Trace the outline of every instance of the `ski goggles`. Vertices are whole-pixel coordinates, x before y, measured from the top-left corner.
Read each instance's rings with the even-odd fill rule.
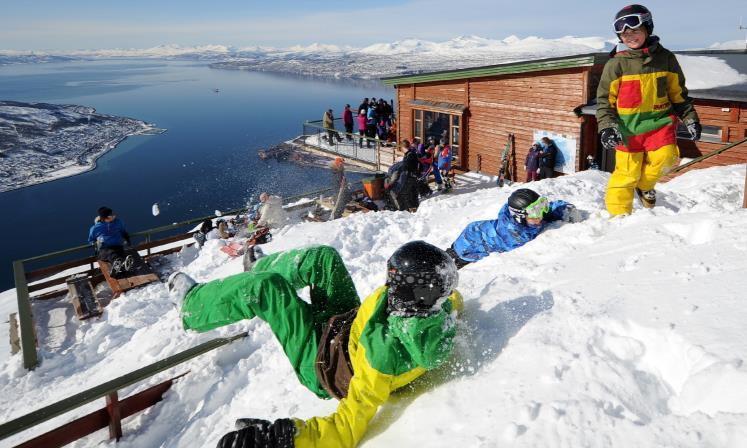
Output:
[[[539,219],[543,218],[545,214],[549,213],[549,202],[546,197],[542,196],[524,209],[527,218],[535,219]]]
[[[632,14],[623,16],[615,20],[613,24],[614,29],[617,34],[622,33],[627,28],[634,30],[639,28],[647,22],[651,20],[651,14],[646,13],[642,14]]]

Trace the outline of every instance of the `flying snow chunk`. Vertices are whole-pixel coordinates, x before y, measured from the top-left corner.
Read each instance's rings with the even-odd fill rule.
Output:
[[[219,217],[222,216],[222,212],[219,210],[215,210],[214,214]]]
[[[155,202],[152,206],[152,212],[153,216],[158,216],[160,213],[160,209],[158,204],[156,203]]]

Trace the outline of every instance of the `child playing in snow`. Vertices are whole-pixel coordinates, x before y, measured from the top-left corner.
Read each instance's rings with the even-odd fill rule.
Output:
[[[456,266],[460,269],[468,264],[479,260],[494,252],[507,252],[523,245],[537,237],[546,227],[549,222],[560,220],[568,222],[580,222],[580,213],[573,205],[561,200],[551,202],[530,189],[523,188],[517,190],[510,195],[507,202],[499,211],[498,218],[494,220],[476,221],[469,224],[446,252],[455,260]]]
[[[654,25],[650,11],[643,6],[634,4],[625,7],[615,15],[614,29],[620,41],[604,68],[597,93],[597,107],[596,117],[599,125],[602,145],[609,150],[616,149],[615,169],[609,181],[606,196],[606,206],[611,215],[629,214],[632,210],[634,190],[644,207],[651,208],[656,204],[655,186],[660,177],[676,164],[679,157],[675,134],[678,118],[684,123],[693,141],[700,139],[701,125],[686,88],[684,75],[674,54],[660,45],[658,36],[652,35]]]
[[[235,430],[228,433],[218,443],[219,448],[355,447],[366,432],[368,423],[392,392],[410,383],[427,371],[439,366],[450,356],[456,331],[455,318],[462,305],[461,296],[455,289],[459,277],[454,262],[444,251],[422,241],[413,241],[398,248],[387,262],[387,282],[360,303],[352,280],[336,250],[328,246],[318,246],[278,253],[256,260],[250,271],[200,285],[185,274],[178,271],[168,279],[170,294],[181,303],[182,321],[186,330],[206,331],[256,316],[268,323],[289,358],[300,382],[320,398],[338,398],[340,402],[336,412],[326,417],[315,417],[305,421],[297,419],[279,419],[273,422],[257,419],[238,419]],[[310,287],[310,304],[299,298],[295,291]]]

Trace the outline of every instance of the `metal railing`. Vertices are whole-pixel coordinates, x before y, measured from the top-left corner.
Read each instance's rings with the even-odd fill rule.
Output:
[[[39,363],[29,286],[29,282],[36,279],[29,279],[29,274],[26,269],[27,263],[44,261],[49,259],[80,252],[92,250],[90,245],[81,245],[74,247],[14,261],[13,265],[18,311],[18,323],[20,331],[20,342],[24,367],[30,370],[34,369]],[[150,255],[154,235],[185,228],[202,222],[207,219],[216,219],[218,215],[208,215],[154,228],[132,233],[130,237],[144,237],[145,241],[141,244],[147,247],[147,255]],[[314,198],[332,190],[331,187],[284,198],[284,203],[294,202],[305,197]],[[65,264],[67,269],[74,267],[90,264],[90,271],[94,269],[92,256],[79,261],[78,265],[73,262]],[[221,214],[227,216],[238,214],[247,210],[243,207],[226,211]]]
[[[370,164],[373,169],[380,171],[382,166],[391,166],[396,160],[396,142],[383,141],[378,138],[371,138],[355,133],[348,133],[336,129],[340,127],[345,128],[340,124],[342,119],[335,119],[335,128],[327,129],[322,124],[322,120],[304,121],[302,128],[303,143],[323,151]]]
[[[4,439],[25,430],[29,429],[53,418],[78,408],[97,399],[111,396],[120,390],[149,378],[156,374],[244,337],[249,333],[245,332],[231,337],[214,339],[191,348],[109,381],[27,414],[0,425],[0,440]],[[32,446],[47,446],[42,444]],[[121,428],[119,436],[121,438]]]

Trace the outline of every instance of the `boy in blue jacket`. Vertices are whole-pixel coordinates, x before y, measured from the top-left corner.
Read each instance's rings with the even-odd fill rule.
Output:
[[[510,195],[506,204],[501,209],[496,220],[475,221],[469,224],[446,252],[453,257],[458,269],[487,256],[493,252],[507,252],[523,245],[537,237],[546,227],[548,223],[560,220],[568,222],[580,222],[580,215],[575,206],[561,200],[551,202],[545,197],[541,196],[533,190],[523,188],[517,190]]]
[[[124,244],[130,245],[130,238],[128,233],[125,229],[123,222],[118,218],[114,214],[111,208],[103,206],[98,209],[98,215],[93,226],[89,229],[88,243],[94,245],[98,259],[111,263],[111,274],[117,274],[123,272],[129,271],[135,266],[135,260],[133,256],[125,254]]]

